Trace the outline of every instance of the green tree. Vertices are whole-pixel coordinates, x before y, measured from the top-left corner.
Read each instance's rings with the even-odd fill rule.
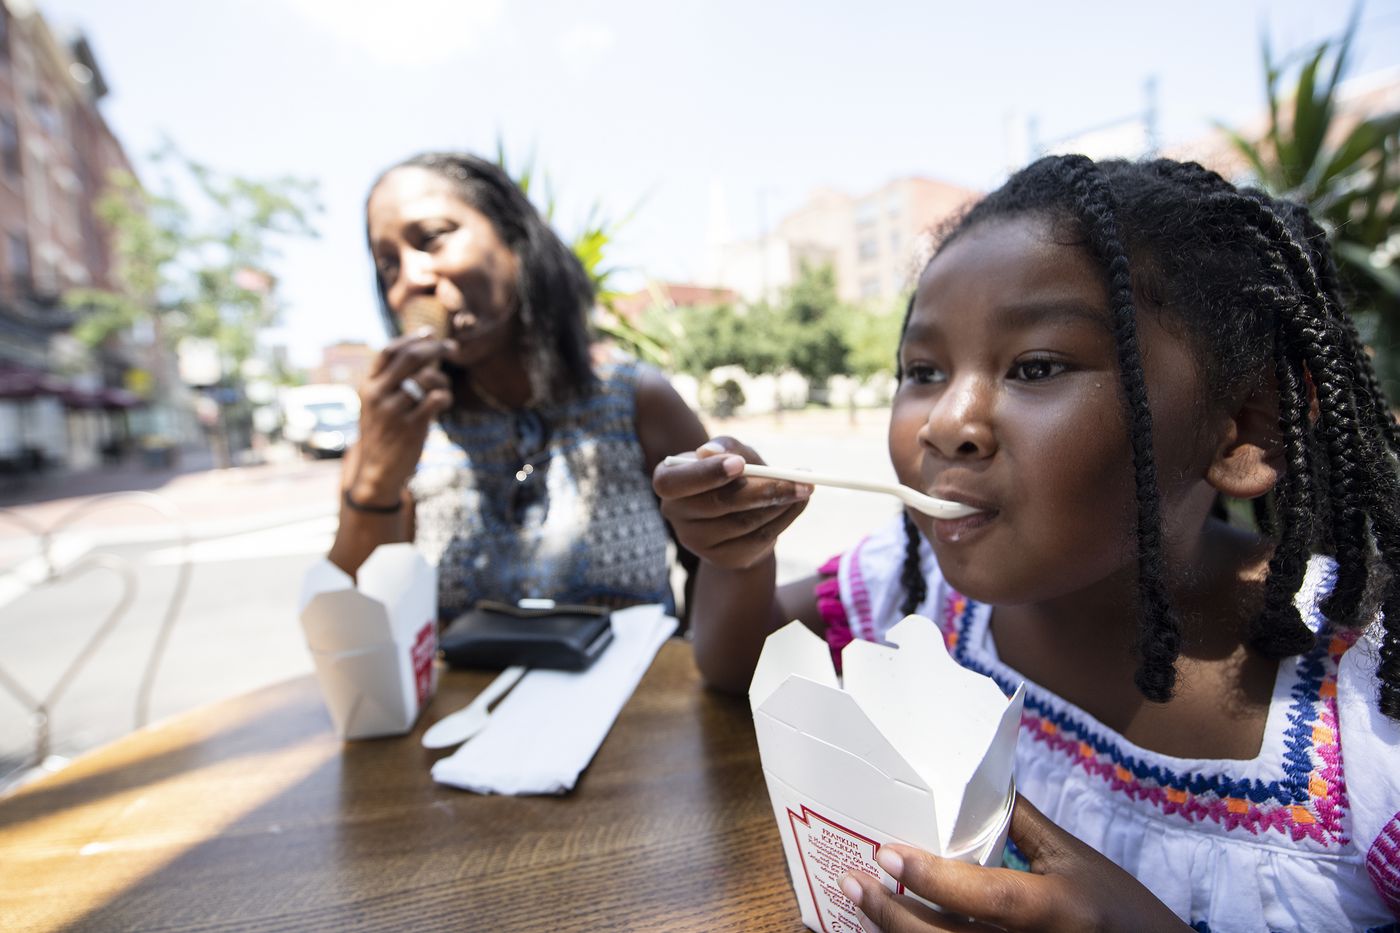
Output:
[[[847,374],[863,383],[881,374],[892,374],[896,367],[899,337],[908,296],[902,295],[886,308],[877,306],[856,308],[845,317],[844,338],[848,347]]]
[[[112,237],[114,289],[78,288],[65,293],[65,303],[80,313],[73,334],[88,346],[97,346],[142,322],[149,322],[164,348],[171,349],[185,336],[212,339],[234,371],[254,353],[258,332],[275,321],[275,281],[268,272],[277,257],[276,241],[282,237],[315,236],[309,218],[317,209],[313,183],[291,178],[262,181],[222,174],[168,146],[150,160],[162,179],[159,192],[143,186],[130,173],[116,172],[96,210]]]
[[[797,280],[785,291],[782,315],[783,325],[781,329],[786,340],[787,350],[785,364],[805,377],[813,388],[820,392],[830,377],[847,372],[849,351],[845,336],[844,319],[851,311],[841,303],[837,294],[834,268],[829,264],[814,266],[803,263]]]
[[[664,330],[649,328],[644,323],[630,320],[617,312],[615,303],[621,294],[613,287],[612,278],[618,270],[606,263],[606,257],[619,232],[635,213],[635,209],[619,220],[605,216],[600,203],[595,201],[582,228],[569,240],[569,246],[582,265],[594,288],[596,305],[593,321],[594,329],[636,357],[664,368],[674,366],[673,350]],[[531,153],[517,172],[509,166],[503,139],[497,138],[496,163],[513,179],[528,198],[537,182],[542,198],[537,204],[547,223],[554,224],[557,202],[548,177],[537,170],[535,155]]]
[[[906,294],[883,308],[877,305],[853,308],[843,319],[845,323],[843,336],[848,348],[846,372],[863,386],[879,375],[895,373],[900,331],[908,298]],[[852,395],[850,410],[852,424],[855,420],[855,401]]]
[[[1351,291],[1362,328],[1375,351],[1377,368],[1392,400],[1400,396],[1400,238],[1400,113],[1357,119],[1341,115],[1337,91],[1346,71],[1360,7],[1342,36],[1310,48],[1282,62],[1275,62],[1266,36],[1263,56],[1269,123],[1262,137],[1255,139],[1227,129],[1234,146],[1248,162],[1258,184],[1271,193],[1306,203],[1328,232],[1345,286]],[[1295,73],[1290,91],[1281,90],[1286,74]]]

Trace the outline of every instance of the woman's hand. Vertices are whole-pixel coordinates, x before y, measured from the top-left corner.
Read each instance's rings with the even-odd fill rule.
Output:
[[[673,528],[680,543],[707,562],[726,569],[741,570],[754,566],[772,553],[777,536],[802,512],[811,493],[812,486],[784,481],[742,477],[745,461],[760,464],[764,461],[751,449],[727,436],[712,439],[697,449],[697,461],[669,466],[662,462],[653,473],[653,486],[661,501],[661,512]]]
[[[348,488],[354,500],[365,503],[389,505],[399,501],[403,489],[416,466],[432,419],[452,404],[452,391],[440,366],[441,359],[455,348],[454,341],[433,339],[427,330],[395,339],[377,355],[367,380],[360,387],[361,408],[355,472]],[[411,378],[422,390],[422,399],[416,399],[404,388],[405,380]]]
[[[1128,873],[1048,819],[1018,794],[1009,835],[1030,862],[1030,873],[1000,868],[987,868],[937,857],[910,846],[882,845],[876,861],[908,890],[943,907],[944,914],[906,896],[893,894],[865,873],[847,873],[841,880],[841,889],[882,933],[937,930],[948,931],[1002,930],[1027,931],[1090,931],[1129,930],[1138,933],[1161,930],[1177,933],[1191,929]]]

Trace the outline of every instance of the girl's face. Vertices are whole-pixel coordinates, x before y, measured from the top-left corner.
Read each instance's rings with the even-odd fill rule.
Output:
[[[450,361],[464,367],[511,347],[518,303],[518,258],[501,240],[487,217],[460,198],[451,182],[431,170],[411,166],[394,169],[385,175],[371,193],[367,207],[368,234],[377,270],[390,309],[399,317],[411,298],[434,296],[448,311],[451,335],[461,348]]]
[[[904,376],[895,397],[890,428],[890,454],[901,482],[927,493],[977,506],[985,511],[957,521],[912,516],[933,546],[944,574],[955,588],[974,599],[998,605],[1041,603],[1079,592],[1120,572],[1135,573],[1136,499],[1131,451],[1103,274],[1082,247],[1057,242],[1055,225],[1045,217],[1027,215],[986,221],[966,231],[931,262],[921,277],[900,354]],[[1198,391],[1199,375],[1188,343],[1161,328],[1154,315],[1138,314],[1137,323],[1152,416],[1169,559],[1190,557],[1180,549],[1196,541],[1214,492],[1203,480],[1213,447]]]

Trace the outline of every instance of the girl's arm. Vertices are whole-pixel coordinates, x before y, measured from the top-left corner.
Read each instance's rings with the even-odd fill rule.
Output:
[[[769,634],[793,620],[800,621],[818,634],[823,634],[824,626],[816,606],[814,591],[818,579],[813,576],[775,588],[775,560],[771,552],[760,564],[747,570],[727,570],[704,561],[700,564],[695,592],[695,606],[691,613],[693,646],[697,664],[707,684],[720,691],[737,695],[746,693],[765,640]]]
[[[773,551],[776,537],[802,512],[812,487],[783,481],[743,478],[744,461],[763,463],[756,453],[731,438],[715,438],[698,448],[696,462],[657,467],[652,483],[662,502],[662,513],[672,525],[681,543],[701,558],[690,617],[697,663],[706,682],[718,689],[736,694],[746,691],[765,637],[793,617],[820,631],[814,596],[804,607],[802,589],[811,590],[810,580],[784,587],[780,594],[775,585],[776,564]]]

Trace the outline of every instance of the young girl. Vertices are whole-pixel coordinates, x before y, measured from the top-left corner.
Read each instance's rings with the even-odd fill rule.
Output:
[[[1011,840],[1032,874],[951,863],[903,846],[884,847],[880,861],[911,890],[974,922],[934,913],[860,875],[843,879],[844,891],[881,929],[1057,929],[1180,928],[1183,920],[1198,930],[1390,929],[1400,907],[1400,533],[1397,523],[1397,427],[1343,305],[1323,233],[1301,208],[1232,186],[1195,164],[1102,162],[1071,156],[1045,158],[1023,170],[961,218],[922,273],[903,330],[888,446],[901,483],[979,509],[956,521],[907,514],[801,583],[774,590],[773,539],[803,508],[811,487],[739,477],[754,451],[725,438],[703,445],[698,463],[659,467],[653,482],[680,540],[703,558],[692,617],[697,663],[714,687],[743,691],[767,633],[794,616],[825,635],[835,651],[853,637],[876,639],[910,611],[935,619],[956,659],[1005,687],[1027,682]],[[1223,499],[1253,500],[1255,522],[1230,521]]]

